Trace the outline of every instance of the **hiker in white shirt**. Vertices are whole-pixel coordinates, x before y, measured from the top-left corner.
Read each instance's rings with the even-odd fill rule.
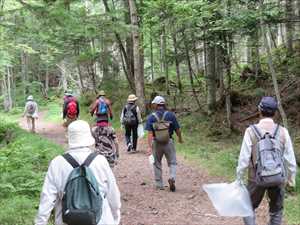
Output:
[[[282,223],[283,211],[284,189],[284,185],[277,186],[268,188],[257,185],[256,164],[257,156],[257,152],[256,150],[258,141],[257,134],[265,135],[266,133],[273,134],[277,128],[277,126],[272,118],[274,117],[277,110],[277,101],[272,97],[263,97],[258,107],[260,112],[261,119],[257,125],[253,128],[250,127],[246,129],[240,153],[237,170],[237,174],[238,180],[242,180],[245,172],[248,168],[248,188],[254,210],[259,206],[264,196],[265,192],[267,192],[269,199],[269,206],[270,220],[269,225],[279,225]],[[295,186],[296,170],[297,167],[292,142],[287,129],[283,127],[279,126],[277,132],[277,137],[274,135],[279,141],[281,148],[286,177],[286,185],[293,187]],[[244,218],[245,225],[255,225],[255,216],[253,217],[248,217]]]
[[[25,106],[23,116],[24,118],[26,115],[28,129],[33,133],[35,133],[36,123],[37,118],[38,120],[38,106],[36,102],[34,100],[32,95],[28,96]]]
[[[47,225],[51,212],[54,208],[55,212],[55,225],[65,225],[62,220],[62,198],[65,186],[69,175],[74,168],[67,162],[63,156],[57,156],[50,164],[45,180],[42,191],[38,213],[35,221],[35,225]],[[103,196],[102,216],[98,225],[116,225],[120,223],[120,210],[121,206],[120,197],[120,193],[115,178],[105,157],[100,155],[98,155],[92,162],[89,167],[93,173],[99,185],[99,189]],[[71,123],[68,128],[68,138],[69,148],[67,152],[81,165],[93,151],[89,148],[95,143],[95,141],[91,134],[90,128],[87,122],[80,120]]]

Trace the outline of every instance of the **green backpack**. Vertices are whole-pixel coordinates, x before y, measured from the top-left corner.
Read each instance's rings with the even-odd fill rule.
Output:
[[[64,191],[62,202],[62,213],[63,222],[69,225],[97,225],[100,220],[102,215],[102,211],[103,199],[99,190],[99,186],[97,181],[93,173],[89,167],[88,167],[94,159],[98,154],[96,153],[91,153],[82,165],[79,165],[77,161],[68,153],[63,155],[67,162],[74,168],[70,174],[67,181]]]
[[[155,139],[157,143],[164,144],[168,144],[170,139],[169,128],[171,123],[170,122],[165,120],[165,118],[168,112],[166,110],[161,118],[160,119],[157,113],[153,113],[153,115],[156,119],[158,121],[154,123],[153,126],[154,131],[155,135]]]

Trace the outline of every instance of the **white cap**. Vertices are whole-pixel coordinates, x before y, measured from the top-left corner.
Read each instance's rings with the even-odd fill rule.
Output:
[[[27,99],[28,101],[33,100],[33,96],[31,95],[27,97]]]
[[[91,146],[95,144],[95,140],[92,136],[90,127],[88,123],[82,120],[77,120],[73,122],[68,126],[68,139],[69,147],[70,149],[74,148],[87,147]]]
[[[165,104],[165,99],[161,96],[157,96],[153,99],[152,104],[163,105]]]

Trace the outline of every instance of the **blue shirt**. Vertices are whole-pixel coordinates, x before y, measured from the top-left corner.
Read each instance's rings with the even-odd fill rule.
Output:
[[[165,121],[166,121],[170,122],[169,133],[171,138],[174,133],[174,131],[180,128],[180,126],[174,113],[172,112],[167,111],[167,113],[165,116]],[[153,125],[157,121],[156,117],[152,114],[148,116],[146,124],[145,130],[150,131],[152,131],[154,134],[155,136]],[[160,118],[162,118],[163,115],[166,110],[162,109],[160,109],[155,112],[158,116]]]

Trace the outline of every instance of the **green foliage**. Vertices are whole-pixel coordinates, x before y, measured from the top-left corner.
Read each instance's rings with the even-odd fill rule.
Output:
[[[1,147],[0,152],[0,171],[1,175],[0,180],[0,199],[1,203],[0,210],[0,220],[2,225],[31,225],[37,209],[41,189],[45,173],[50,160],[55,156],[62,153],[62,149],[58,146],[53,144],[37,135],[30,134],[20,128],[14,123],[8,120],[6,116],[0,115],[1,124],[0,125],[0,139],[3,138],[3,134],[12,133],[10,136],[11,137],[7,144]]]

